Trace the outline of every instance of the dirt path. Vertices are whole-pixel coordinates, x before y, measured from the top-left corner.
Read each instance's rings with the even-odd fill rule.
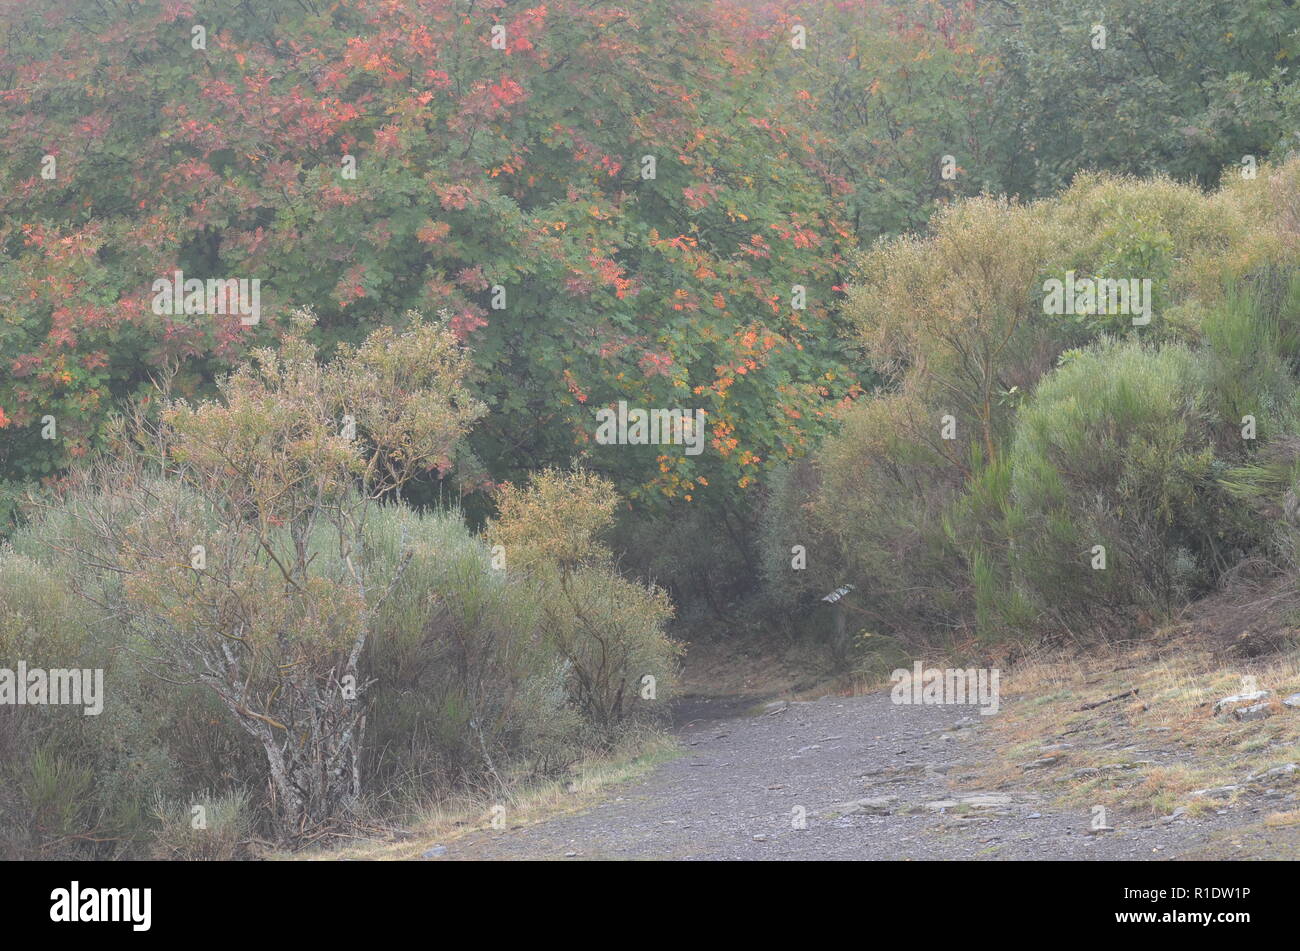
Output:
[[[754,716],[754,704],[693,702],[678,733],[683,753],[640,779],[614,788],[594,808],[528,826],[470,833],[451,841],[439,859],[700,859],[721,860],[804,859],[1170,859],[1195,851],[1202,857],[1233,857],[1233,845],[1214,845],[1236,829],[1253,829],[1263,817],[1248,808],[1196,819],[1107,815],[1112,831],[1092,833],[1088,812],[1054,810],[1029,789],[979,790],[962,777],[979,758],[995,756],[976,708],[894,705],[886,693],[789,703]],[[1276,832],[1291,837],[1290,855],[1300,855],[1295,829]],[[794,828],[799,806],[807,817],[804,829]]]

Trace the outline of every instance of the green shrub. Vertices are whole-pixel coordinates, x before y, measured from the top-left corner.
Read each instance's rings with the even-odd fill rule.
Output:
[[[460,784],[502,781],[497,772],[509,763],[527,761],[537,772],[549,772],[571,761],[580,750],[581,722],[566,700],[561,661],[542,639],[539,605],[523,579],[492,567],[492,554],[483,540],[472,535],[456,512],[419,513],[389,505],[372,521],[366,545],[382,568],[376,581],[386,587],[399,570],[402,576],[380,608],[374,636],[367,648],[367,669],[375,683],[368,730],[371,740],[365,771],[369,784],[389,798],[412,798],[433,788],[447,790]]]
[[[806,609],[827,593],[846,581],[844,561],[837,536],[828,531],[816,517],[815,508],[821,489],[821,471],[813,460],[805,459],[777,468],[769,480],[759,522],[760,559],[764,608],[787,615],[806,614]],[[796,546],[802,549],[802,567],[796,567]]]
[[[810,511],[811,523],[835,543],[835,555],[810,549],[810,562],[833,559],[835,571],[824,574],[825,592],[847,581],[856,587],[844,605],[850,629],[866,628],[881,635],[898,637],[918,646],[944,638],[966,621],[969,602],[964,568],[944,533],[944,513],[961,491],[971,440],[980,436],[959,426],[957,440],[942,439],[941,412],[904,392],[859,403],[845,413],[841,433],[826,441],[816,462],[820,481]]]
[[[1014,577],[1012,540],[1020,529],[1020,513],[1011,505],[1012,465],[1006,455],[986,464],[977,451],[972,453],[974,474],[962,495],[953,502],[944,518],[944,527],[954,553],[964,559],[973,604],[975,632],[985,644],[1011,639],[1024,632],[1031,625],[1034,611]]]
[[[1159,614],[1208,587],[1218,572],[1238,558],[1249,542],[1244,511],[1216,480],[1224,468],[1213,454],[1212,428],[1219,423],[1208,415],[1204,362],[1186,347],[1172,345],[1150,350],[1135,342],[1104,344],[1068,355],[1061,368],[1046,378],[1019,417],[1011,460],[1011,503],[1015,509],[1012,540],[1016,573],[1040,615],[1072,630],[1131,619],[1136,611]],[[1092,567],[1104,553],[1104,570]]]
[[[1296,431],[1296,383],[1293,374],[1300,352],[1300,276],[1267,269],[1243,279],[1227,281],[1223,300],[1207,310],[1201,324],[1201,338],[1205,346],[1207,370],[1206,385],[1210,408],[1216,418],[1222,420],[1220,446],[1225,453],[1241,458],[1247,450],[1264,444],[1277,434]],[[1254,420],[1254,441],[1242,438],[1241,430],[1248,416]]]

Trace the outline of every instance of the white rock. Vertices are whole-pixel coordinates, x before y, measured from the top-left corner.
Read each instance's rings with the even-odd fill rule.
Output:
[[[1270,692],[1266,690],[1240,694],[1222,698],[1214,703],[1213,712],[1217,716],[1224,708],[1233,704],[1253,702],[1261,700],[1269,696]]]
[[[1215,787],[1193,791],[1191,795],[1198,798],[1221,799],[1227,799],[1242,788],[1238,785],[1229,785],[1225,786]]]

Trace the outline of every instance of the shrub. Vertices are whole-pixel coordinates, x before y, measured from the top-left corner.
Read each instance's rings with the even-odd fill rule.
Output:
[[[628,580],[598,566],[583,566],[554,580],[543,588],[544,633],[565,663],[572,700],[600,737],[611,739],[631,721],[661,718],[675,686],[677,645],[667,637],[666,626],[673,613],[670,601],[661,589]]]
[[[1106,343],[1093,349],[1069,354],[1062,367],[1042,381],[1031,403],[1020,413],[1012,455],[1011,500],[1016,510],[1012,540],[1015,568],[1037,610],[1071,629],[1132,617],[1134,611],[1165,612],[1182,599],[1202,590],[1250,544],[1242,509],[1216,480],[1224,469],[1213,454],[1211,429],[1219,423],[1206,415],[1205,366],[1188,348],[1174,345],[1149,350],[1136,343]],[[1105,570],[1094,570],[1095,546],[1103,546]]]
[[[407,331],[377,330],[360,348],[342,347],[332,362],[322,365],[305,337],[313,318],[301,313],[279,352],[259,351],[257,365],[241,367],[222,386],[223,400],[202,403],[166,402],[156,427],[141,418],[118,428],[114,450],[82,475],[66,509],[77,526],[56,544],[91,573],[101,572],[105,601],[124,628],[147,645],[153,667],[171,679],[203,686],[217,696],[237,724],[261,745],[275,792],[276,836],[288,842],[350,815],[361,793],[360,754],[364,739],[367,680],[358,665],[387,589],[376,586],[364,528],[383,497],[394,494],[420,470],[448,465],[456,443],[481,410],[461,386],[469,364],[448,329],[412,318]]]
[[[503,547],[509,570],[521,572],[528,580],[541,607],[543,635],[563,661],[568,694],[601,740],[608,742],[631,721],[659,715],[671,695],[680,647],[667,636],[666,625],[672,614],[672,606],[662,589],[625,580],[613,568],[612,554],[601,538],[611,528],[617,500],[612,484],[581,469],[570,472],[546,470],[535,475],[527,487],[506,486],[500,494],[500,516],[489,527],[490,540]]]
[[[394,506],[383,509],[369,524],[367,546],[380,567],[376,582],[385,586],[400,571],[401,581],[380,606],[364,663],[374,683],[368,730],[371,742],[362,773],[383,798],[408,799],[470,783],[502,783],[504,764],[528,760],[533,771],[546,773],[568,764],[581,749],[581,722],[567,701],[561,659],[542,639],[539,606],[523,579],[492,567],[492,555],[483,540],[472,535],[456,512],[416,512]]]
[[[1013,639],[1030,628],[1034,614],[1033,608],[1013,576],[1013,540],[1021,529],[1021,513],[1011,505],[1012,465],[1006,455],[987,464],[974,452],[972,478],[945,514],[944,528],[954,556],[963,559],[967,588],[972,599],[974,629],[985,646]]]
[[[174,790],[176,775],[162,738],[166,731],[180,728],[195,711],[142,697],[132,655],[122,649],[121,629],[78,593],[78,580],[47,551],[38,558],[37,532],[22,532],[0,552],[0,665],[11,670],[22,660],[31,668],[85,668],[104,670],[104,702],[101,714],[87,717],[81,707],[0,705],[0,855],[12,858],[110,858],[132,850],[148,833],[149,819],[142,807],[155,789]]]
[[[265,753],[209,689],[155,676],[156,660],[120,621],[88,599],[110,604],[114,591],[101,575],[47,547],[46,540],[58,537],[78,551],[86,546],[83,521],[61,507],[48,506],[0,557],[0,665],[24,658],[31,664],[106,666],[106,702],[101,716],[85,717],[78,708],[0,706],[0,855],[16,858],[102,858],[129,855],[226,857],[234,840],[191,833],[189,810],[195,803],[226,803],[246,789],[266,789],[271,780]],[[379,600],[360,663],[368,688],[366,743],[358,762],[367,807],[391,813],[466,787],[502,786],[523,774],[554,774],[590,748],[594,737],[571,690],[570,668],[544,630],[537,589],[528,577],[492,569],[490,551],[454,511],[417,512],[400,505],[384,505],[366,520],[364,546],[370,579],[389,596]],[[249,801],[239,809],[240,826],[274,835],[272,801]],[[135,509],[103,498],[94,505],[128,518]],[[135,486],[156,498],[156,482]],[[310,549],[328,556],[317,537]],[[635,669],[646,666],[631,652]]]
[[[1276,434],[1296,431],[1296,383],[1292,374],[1300,357],[1300,275],[1266,269],[1241,280],[1227,280],[1223,299],[1207,310],[1201,325],[1201,337],[1205,346],[1207,371],[1206,387],[1213,415],[1223,421],[1219,443],[1222,452],[1240,458],[1248,447],[1264,445]],[[1241,438],[1247,415],[1254,420],[1254,441]]]
[[[241,790],[221,796],[202,795],[194,801],[169,802],[160,797],[154,803],[153,814],[159,825],[152,847],[152,857],[156,859],[190,861],[230,861],[245,857],[252,830],[248,795]]]
[[[811,506],[811,521],[834,544],[838,555],[835,574],[828,572],[823,580],[837,584],[852,582],[856,588],[845,607],[858,625],[920,645],[959,627],[966,608],[965,579],[943,531],[943,514],[962,488],[970,438],[980,438],[968,431],[964,440],[942,440],[940,413],[909,393],[896,393],[858,404],[845,412],[842,431],[824,444],[817,461],[820,483]],[[810,562],[829,555],[810,551]]]
[[[734,506],[725,501],[708,506],[684,502],[650,511],[620,507],[608,541],[623,571],[666,589],[676,607],[676,627],[706,636],[747,625],[762,608],[757,593],[762,584],[759,565],[763,549],[756,537],[756,503]]]
[[[851,288],[848,308],[872,367],[897,380],[907,379],[910,390],[975,433],[988,459],[997,456],[1012,409],[1003,394],[1028,388],[1049,366],[1064,343],[1053,338],[1074,331],[1043,315],[1041,277],[1063,239],[1046,203],[1030,206],[981,197],[949,206],[933,219],[929,235],[879,242],[860,259],[858,282]]]
[[[812,459],[804,459],[776,469],[768,483],[759,521],[763,601],[766,609],[789,615],[800,613],[846,580],[838,540],[816,517],[815,508],[821,488],[821,471]],[[804,568],[795,568],[795,545],[803,548]]]
[[[609,561],[609,551],[600,543],[600,535],[611,528],[618,499],[612,483],[586,470],[567,472],[548,468],[532,476],[526,489],[505,483],[498,492],[498,514],[491,531],[494,540],[505,548],[508,560],[521,570],[552,567],[566,573],[581,565]]]

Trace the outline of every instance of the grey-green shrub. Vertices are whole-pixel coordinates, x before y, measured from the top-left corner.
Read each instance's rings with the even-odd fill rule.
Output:
[[[1105,342],[1093,348],[1070,353],[1061,367],[1042,381],[1033,399],[1019,414],[1011,459],[1011,503],[1017,511],[1011,543],[1017,576],[1041,616],[1069,629],[1124,623],[1138,610],[1158,614],[1207,587],[1222,568],[1236,560],[1250,541],[1243,509],[1216,480],[1225,468],[1214,456],[1212,430],[1218,422],[1208,414],[1204,362],[1191,350],[1178,344],[1149,349],[1138,342]],[[1093,568],[1094,546],[1104,546],[1105,569]]]
[[[156,703],[138,693],[130,655],[114,648],[123,645],[119,630],[90,602],[77,593],[74,580],[54,552],[37,557],[34,535],[20,532],[13,545],[0,548],[0,666],[13,670],[21,660],[31,667],[104,669],[105,710],[97,716],[85,716],[81,707],[0,705],[0,858],[110,858],[133,849],[147,836],[149,822],[143,806],[154,789],[173,790],[175,774],[159,734],[182,715],[174,706]]]
[[[949,441],[941,439],[941,411],[905,393],[885,395],[853,407],[845,415],[842,431],[824,444],[817,460],[820,483],[811,511],[814,522],[837,545],[839,556],[838,583],[851,582],[856,588],[845,606],[853,628],[902,638],[917,646],[940,641],[966,622],[970,601],[963,567],[944,532],[944,514],[961,491],[970,450],[970,430],[961,431],[964,439]]]
[[[572,579],[573,602],[526,572],[496,569],[487,542],[471,533],[457,511],[420,512],[394,503],[379,508],[363,536],[377,610],[360,669],[369,681],[366,742],[361,767],[367,810],[392,816],[467,788],[499,787],[522,776],[554,774],[653,710],[662,711],[673,687],[675,648],[664,632],[669,606],[663,595],[621,578],[607,560],[581,568]],[[59,549],[81,546],[76,498],[40,511],[0,554],[0,665],[104,667],[106,696],[103,714],[87,718],[79,708],[0,706],[0,856],[11,858],[106,858],[126,856],[228,857],[248,832],[269,837],[266,765],[260,750],[202,684],[175,683],[119,617],[101,607],[115,583]],[[197,802],[212,804],[219,818],[236,799],[241,803],[216,839],[190,834],[188,808]],[[640,706],[632,690],[646,672],[657,676],[659,703]],[[93,507],[104,518],[130,517],[132,506],[114,504],[111,486]],[[322,563],[339,557],[323,533],[305,541]],[[598,651],[602,638],[618,662],[602,666]]]
[[[492,567],[491,552],[483,541],[470,533],[456,512],[417,512],[392,505],[375,518],[367,543],[385,567],[378,583],[388,586],[397,570],[402,574],[380,608],[376,635],[367,649],[368,670],[374,681],[367,760],[373,787],[392,793],[473,781],[522,758],[541,765],[541,772],[565,764],[579,753],[582,724],[566,693],[560,659],[541,637],[540,604],[520,577]],[[402,550],[409,551],[409,560],[402,565]]]

